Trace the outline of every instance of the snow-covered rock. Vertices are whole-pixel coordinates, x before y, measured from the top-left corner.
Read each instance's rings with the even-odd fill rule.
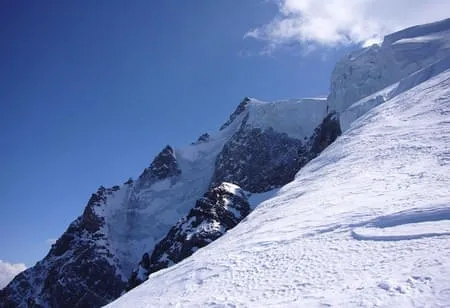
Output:
[[[51,248],[46,257],[35,265],[18,275],[0,294],[0,307],[90,307],[104,305],[120,295],[125,285],[116,265],[117,259],[113,254],[113,250],[109,246],[104,216],[98,215],[97,210],[106,205],[107,201],[119,197],[120,193],[118,187],[107,189],[101,186],[98,191],[92,195],[82,215],[75,220]]]
[[[137,186],[142,187],[150,187],[157,182],[163,180],[176,177],[181,174],[174,151],[171,146],[166,146],[155,158],[151,164],[149,168],[144,169],[143,173],[139,177],[139,181]]]
[[[0,307],[4,303],[13,306],[25,307],[30,303],[53,307],[82,306],[96,307],[106,303],[117,297],[124,290],[130,276],[139,263],[145,264],[145,252],[150,259],[157,243],[182,241],[171,237],[171,229],[178,227],[177,222],[196,209],[203,195],[211,189],[226,181],[260,193],[287,184],[304,164],[317,153],[306,151],[326,116],[326,100],[314,99],[267,102],[246,98],[217,133],[202,135],[198,141],[183,148],[165,147],[135,181],[129,180],[121,186],[116,186],[110,189],[101,188],[88,203],[82,216],[74,221],[45,258],[11,282],[0,295]],[[167,264],[178,262],[192,251],[189,241],[181,245],[185,251],[177,256],[172,248],[167,250]],[[211,210],[221,215],[221,230],[228,230],[232,226],[222,221],[227,219],[227,213],[214,206]],[[211,232],[202,243],[199,239],[199,247],[220,236],[222,232]],[[165,254],[155,256],[154,269],[163,267]],[[142,266],[137,276],[144,277],[147,269]],[[258,167],[263,168],[261,177],[254,177]],[[233,162],[233,169],[229,164],[221,165],[228,159]],[[213,206],[214,202],[206,202],[205,205]],[[232,146],[238,139],[239,147]],[[240,150],[245,151],[245,157],[241,156]],[[332,142],[337,135],[332,133],[334,137],[327,142]],[[166,242],[161,242],[161,238],[167,238]]]
[[[448,307],[450,300],[450,107],[450,68],[370,110],[330,146],[298,172],[293,182],[281,188],[275,197],[262,203],[243,221],[219,239],[169,269],[152,274],[147,281],[115,301],[109,307],[285,307]]]
[[[288,129],[290,135],[276,131],[270,126],[266,128],[261,128],[251,122],[248,116],[244,118],[241,127],[224,146],[216,161],[215,170],[212,181],[212,186],[218,185],[223,181],[237,183],[247,191],[260,193],[268,191],[286,184],[293,180],[298,170],[335,140],[341,131],[337,119],[331,114],[325,117],[325,101],[321,100],[315,101],[310,100],[296,103],[310,107],[312,104],[314,108],[306,109],[307,111],[314,110],[317,117],[313,125],[299,125],[296,118],[286,120],[291,122],[292,127],[299,126],[298,132]],[[270,108],[282,109],[287,102],[273,103]],[[302,127],[309,129],[306,133],[301,131]],[[290,137],[296,135],[302,139]],[[263,110],[269,108],[265,104]],[[306,123],[299,118],[300,123]],[[312,131],[311,127],[316,127]],[[278,121],[282,121],[281,117]]]
[[[130,279],[128,288],[132,288],[138,285],[147,279],[149,274],[170,266],[181,261],[192,254],[199,249],[206,246],[234,227],[244,218],[250,213],[250,207],[247,197],[249,193],[242,190],[239,186],[229,183],[223,183],[220,185],[211,189],[200,199],[196,203],[186,216],[181,219],[155,247],[151,255],[147,253],[144,254],[138,267],[133,273]]]

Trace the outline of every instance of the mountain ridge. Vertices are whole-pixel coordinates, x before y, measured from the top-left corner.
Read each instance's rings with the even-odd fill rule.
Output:
[[[247,97],[241,102],[216,134],[201,135],[198,141],[183,148],[165,147],[135,181],[128,181],[123,185],[110,188],[101,187],[90,199],[82,215],[75,220],[52,247],[47,256],[33,267],[18,275],[7,287],[0,291],[0,307],[67,307],[100,306],[117,298],[125,289],[130,277],[140,264],[148,263],[147,258],[159,243],[166,241],[165,247],[172,247],[181,240],[170,237],[171,228],[183,221],[205,194],[226,182],[230,182],[256,196],[284,186],[298,177],[298,171],[333,143],[342,132],[348,131],[347,139],[366,117],[367,112],[395,97],[402,96],[414,87],[446,72],[449,67],[445,56],[448,50],[450,24],[450,19],[435,24],[439,31],[426,39],[421,38],[411,45],[411,32],[430,33],[426,25],[397,34],[395,42],[387,41],[380,46],[372,46],[352,53],[338,62],[331,78],[330,94],[327,99],[305,99],[274,102],[263,102]],[[426,55],[417,58],[417,44]],[[247,212],[239,220],[247,221]],[[376,95],[373,99],[365,99],[371,95]],[[400,42],[407,36],[409,41]],[[321,155],[314,162],[321,161]]]
[[[340,132],[336,119],[329,117],[326,124],[322,123],[326,116],[326,101],[321,99],[292,100],[280,102],[264,102],[246,97],[217,134],[201,135],[198,141],[183,148],[174,148],[166,146],[136,180],[129,180],[122,185],[109,188],[100,187],[98,191],[92,195],[81,216],[77,218],[57,241],[44,259],[15,278],[0,294],[0,307],[25,307],[32,304],[37,307],[101,306],[118,297],[127,287],[128,282],[145,255],[151,253],[183,216],[187,215],[208,191],[229,181],[239,185],[253,194],[263,193],[286,184],[293,179],[296,172],[310,159],[316,155],[319,148],[313,146],[316,137],[330,144]],[[282,114],[300,119],[298,124],[278,123]],[[331,119],[336,125],[329,125]],[[84,277],[89,272],[89,278]]]
[[[378,91],[396,94],[374,103],[369,109],[364,103],[365,98],[352,108],[366,108],[365,112],[354,116],[341,136],[314,159],[301,168],[293,181],[281,188],[275,196],[259,204],[253,212],[237,226],[215,241],[169,269],[152,274],[147,281],[107,306],[116,308],[125,307],[163,307],[170,306],[195,307],[254,306],[286,307],[447,307],[450,302],[450,192],[449,188],[450,178],[450,68],[445,60],[440,60],[418,70],[417,74]]]

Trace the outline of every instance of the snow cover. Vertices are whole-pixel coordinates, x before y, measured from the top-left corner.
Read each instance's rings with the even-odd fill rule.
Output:
[[[337,63],[331,78],[331,90],[328,99],[329,108],[341,114],[355,102],[384,88],[391,85],[412,74],[446,58],[450,56],[450,18],[439,22],[412,27],[386,36],[381,46],[375,45],[354,52]]]
[[[181,149],[175,149],[175,155],[182,173],[178,178],[161,180],[146,189],[135,190],[127,185],[123,185],[113,198],[109,198],[104,211],[108,212],[101,216],[106,218],[110,244],[114,249],[118,264],[122,271],[122,276],[126,280],[145,252],[152,251],[155,244],[168,232],[171,227],[195,205],[196,200],[200,198],[207,189],[214,170],[215,159],[225,143],[237,130],[244,116],[240,116],[234,123],[210,138],[208,142],[193,144]]]
[[[168,232],[170,228],[194,206],[197,199],[201,198],[208,189],[214,171],[216,158],[225,144],[241,126],[245,118],[247,125],[253,128],[259,128],[266,129],[270,127],[280,133],[285,133],[293,137],[302,138],[309,138],[326,115],[326,99],[314,99],[292,100],[276,102],[263,102],[256,99],[251,99],[245,112],[239,115],[224,129],[215,134],[211,134],[207,141],[191,144],[185,147],[175,149],[175,154],[181,173],[180,177],[165,179],[157,182],[145,189],[133,189],[138,186],[125,184],[116,192],[109,196],[105,207],[97,209],[101,217],[105,217],[107,224],[102,231],[107,235],[109,246],[114,253],[115,258],[109,262],[118,264],[121,270],[121,276],[126,280],[145,252],[152,251],[155,244]],[[227,189],[237,189],[230,183]]]
[[[277,189],[273,189],[266,192],[260,193],[253,193],[248,197],[248,201],[252,209],[256,208],[258,205],[267,200],[271,198],[275,197],[280,190],[280,188],[275,188]]]
[[[420,70],[402,79],[398,82],[376,93],[362,99],[353,104],[340,113],[340,120],[341,130],[346,131],[355,120],[373,108],[398,95],[408,90],[450,68],[450,56],[447,56]]]
[[[249,105],[249,118],[247,123],[255,128],[265,129],[270,127],[279,132],[285,133],[291,137],[302,140],[311,136],[315,129],[327,115],[327,103],[325,98],[295,99],[282,101],[266,102],[261,102],[253,99]]]
[[[399,94],[363,115],[333,144],[300,171],[293,182],[283,187],[274,197],[261,204],[240,224],[213,243],[171,268],[155,273],[143,284],[112,303],[108,307],[156,307],[167,306],[190,307],[251,307],[274,306],[309,307],[335,306],[341,307],[448,307],[450,302],[450,237],[449,232],[450,210],[450,70],[446,69],[429,80]]]

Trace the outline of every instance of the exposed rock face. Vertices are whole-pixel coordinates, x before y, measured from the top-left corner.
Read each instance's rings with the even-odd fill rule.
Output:
[[[186,216],[173,226],[167,225],[168,232],[162,241],[146,246],[142,243],[148,240],[149,228],[160,229],[165,226],[155,219],[152,225],[144,225],[150,218],[137,219],[155,202],[163,202],[164,206],[154,204],[158,210],[151,215],[157,215],[176,201],[183,202],[193,189],[199,189],[197,180],[191,180],[189,187],[181,180],[182,170],[177,160],[175,152],[170,146],[165,147],[155,158],[136,181],[130,179],[121,187],[106,188],[102,187],[91,197],[82,215],[74,221],[51,249],[48,255],[34,266],[16,277],[0,294],[0,307],[99,307],[117,298],[126,288],[130,288],[147,279],[149,274],[178,262],[189,256],[198,249],[207,245],[240,222],[250,211],[245,191],[262,192],[284,185],[291,181],[300,168],[319,153],[340,134],[339,124],[333,115],[327,116],[310,137],[299,140],[268,127],[256,128],[248,123],[249,106],[252,102],[246,97],[223,127],[224,132],[234,125],[236,129],[221,144],[221,149],[209,160],[211,172],[198,194],[188,205],[193,207],[190,211],[185,209]],[[204,134],[196,143],[198,147],[206,147],[217,140]],[[138,268],[128,281],[129,274],[137,262],[137,256],[146,251],[152,252],[143,254]],[[184,162],[203,153],[184,152]],[[194,176],[204,166],[196,163],[189,170]],[[195,202],[208,187],[209,176],[213,176],[207,193]],[[170,196],[174,186],[179,188],[176,195]],[[126,253],[130,246],[134,253]],[[227,184],[222,182],[230,182],[239,185]],[[173,209],[167,213],[173,216]],[[188,179],[197,179],[192,176]]]
[[[198,249],[207,245],[221,236],[228,230],[234,227],[245,217],[249,214],[250,208],[246,195],[248,194],[236,185],[228,183],[223,183],[220,185],[211,189],[200,199],[196,203],[195,207],[191,209],[187,216],[183,217],[169,232],[165,238],[158,243],[150,256],[148,253],[144,254],[137,270],[133,272],[132,276],[129,281],[129,288],[134,287],[146,280],[150,274],[173,264],[179,262],[192,254]]]
[[[104,230],[104,219],[96,213],[96,208],[104,205],[108,195],[114,194],[114,189],[106,189],[101,186],[97,193],[92,195],[82,215],[75,220],[53,246],[45,258],[33,267],[18,275],[0,294],[0,307],[98,307],[107,303],[119,296],[125,285],[117,271],[114,265],[114,257],[111,253]]]
[[[211,136],[207,133],[205,133],[201,135],[197,140],[198,141],[191,143],[194,145],[207,142],[209,141]]]
[[[220,128],[220,130],[223,130],[229,126],[236,118],[238,116],[243,113],[246,109],[248,104],[251,102],[250,98],[246,97],[245,97],[241,103],[240,103],[236,109],[230,116],[226,123],[223,124]]]
[[[308,161],[319,155],[322,151],[337,139],[337,137],[341,135],[341,130],[339,120],[335,113],[330,113],[315,130],[308,143],[309,153],[309,157]]]
[[[110,302],[119,296],[125,289],[127,280],[121,270],[121,263],[111,242],[110,235],[106,221],[110,214],[106,213],[111,201],[122,187],[116,186],[107,189],[101,186],[96,193],[92,195],[82,215],[75,220],[53,246],[45,258],[32,267],[17,276],[0,294],[0,307],[100,307]],[[122,190],[133,189],[135,192],[146,188],[159,181],[169,178],[176,178],[181,172],[178,166],[173,149],[168,145],[155,158],[149,167],[144,170],[136,184],[130,179],[123,185]],[[126,201],[128,205],[136,201],[133,194]]]
[[[264,192],[286,184],[293,180],[296,173],[308,162],[335,140],[341,133],[339,122],[334,114],[329,114],[315,130],[313,135],[307,140],[298,140],[290,137],[284,133],[279,133],[270,128],[263,130],[256,128],[252,128],[244,124],[241,128],[225,145],[216,162],[216,167],[212,182],[212,187],[224,181],[236,183],[246,190],[252,192]]]
[[[295,174],[306,161],[306,147],[302,141],[291,138],[285,134],[276,132],[271,129],[262,130],[258,128],[252,128],[244,125],[225,145],[216,162],[215,172],[213,178],[212,187],[222,182],[230,182],[239,184],[244,189],[251,192],[263,192],[287,183],[293,179]]]
[[[128,283],[128,289],[135,287],[147,279],[150,274],[179,262],[190,255],[198,249],[207,245],[221,236],[248,215],[250,211],[245,192],[238,186],[226,182],[237,183],[247,191],[252,192],[264,192],[286,184],[293,180],[296,173],[309,161],[319,154],[341,134],[339,123],[335,113],[328,115],[314,131],[313,135],[306,141],[301,141],[290,137],[286,134],[276,132],[272,129],[250,128],[244,121],[240,129],[225,145],[216,162],[216,168],[210,190],[202,198],[198,200],[194,208],[172,228],[164,239],[157,244],[151,254],[145,252],[137,268],[133,273]]]
[[[139,182],[140,186],[149,186],[153,184],[157,181],[176,176],[182,173],[179,167],[175,155],[174,150],[168,145],[156,156],[150,166],[151,167],[146,168],[143,172],[139,177]]]

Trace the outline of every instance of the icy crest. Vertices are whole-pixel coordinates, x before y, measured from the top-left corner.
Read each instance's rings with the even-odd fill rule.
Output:
[[[415,72],[425,69],[429,66],[441,61],[450,55],[450,18],[442,21],[430,24],[412,27],[386,36],[381,46],[375,45],[352,53],[337,63],[331,77],[330,93],[328,99],[329,108],[341,114],[349,107],[361,99],[377,92],[402,80]],[[375,101],[371,101],[372,107],[376,105]],[[343,126],[349,126],[348,122]],[[378,102],[383,101],[378,98]]]

